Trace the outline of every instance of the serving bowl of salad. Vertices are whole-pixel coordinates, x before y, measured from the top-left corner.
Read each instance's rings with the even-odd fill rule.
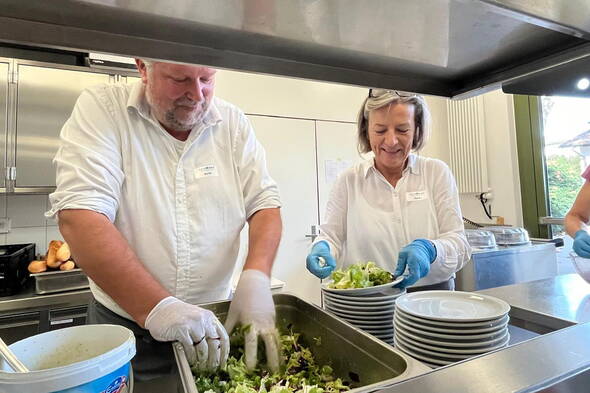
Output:
[[[322,290],[329,292],[335,293],[355,295],[362,295],[381,292],[390,289],[403,280],[403,277],[394,278],[393,274],[379,267],[373,262],[370,261],[365,263],[359,263],[349,266],[344,269],[337,269],[331,273],[330,280],[322,284]]]

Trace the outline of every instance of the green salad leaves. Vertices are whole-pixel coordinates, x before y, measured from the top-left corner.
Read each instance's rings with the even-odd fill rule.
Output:
[[[393,275],[389,272],[379,267],[373,262],[367,262],[366,264],[358,263],[350,266],[344,270],[338,269],[331,273],[331,279],[334,281],[328,285],[329,288],[340,289],[365,288],[389,283],[393,281]]]
[[[339,378],[335,378],[331,367],[327,365],[320,366],[316,362],[310,350],[299,343],[300,335],[291,331],[281,336],[281,348],[284,361],[279,373],[271,374],[268,369],[261,367],[264,363],[264,351],[259,348],[259,364],[256,369],[250,372],[246,368],[244,357],[244,333],[250,326],[236,328],[230,337],[231,343],[231,350],[226,367],[215,372],[200,372],[195,369],[192,370],[199,393],[337,393],[351,389]]]

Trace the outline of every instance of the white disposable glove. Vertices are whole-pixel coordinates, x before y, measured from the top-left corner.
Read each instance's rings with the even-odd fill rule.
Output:
[[[244,325],[250,325],[250,329],[245,333],[245,362],[248,369],[253,370],[257,363],[257,346],[258,334],[262,337],[265,344],[268,366],[271,371],[278,371],[280,360],[280,340],[275,325],[275,308],[270,289],[270,278],[263,272],[253,269],[249,269],[242,272],[232,301],[230,305],[225,327],[230,334],[237,323]]]
[[[190,364],[196,365],[199,370],[209,369],[214,370],[220,366],[224,366],[227,360],[229,351],[229,338],[223,326],[212,312],[203,308],[186,303],[174,297],[170,296],[160,301],[150,312],[145,323],[145,327],[157,341],[179,341],[183,346]]]

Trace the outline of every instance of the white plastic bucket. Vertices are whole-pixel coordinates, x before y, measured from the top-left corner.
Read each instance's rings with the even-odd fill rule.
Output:
[[[27,373],[12,373],[10,366],[3,361],[0,364],[0,393],[131,393],[132,389],[131,360],[135,354],[135,338],[132,331],[124,327],[115,325],[87,325],[67,328],[36,335],[14,343],[9,346],[16,355],[31,371]]]

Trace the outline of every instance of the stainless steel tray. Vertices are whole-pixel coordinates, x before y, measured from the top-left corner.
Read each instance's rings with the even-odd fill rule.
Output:
[[[34,277],[35,281],[35,294],[44,294],[74,290],[84,289],[89,287],[89,283],[88,278],[82,270],[82,269],[77,268],[67,271],[53,271],[31,274],[31,277]]]
[[[325,311],[293,295],[284,293],[273,295],[277,313],[277,323],[282,329],[291,323],[293,330],[300,333],[302,343],[309,347],[320,364],[329,364],[333,369],[336,376],[350,381],[352,376],[359,380],[353,386],[352,392],[371,390],[378,387],[382,388],[430,371],[431,369],[372,336],[329,314]],[[175,357],[185,393],[198,393],[184,350],[178,342],[173,344]],[[212,311],[224,322],[230,301],[202,305]]]

